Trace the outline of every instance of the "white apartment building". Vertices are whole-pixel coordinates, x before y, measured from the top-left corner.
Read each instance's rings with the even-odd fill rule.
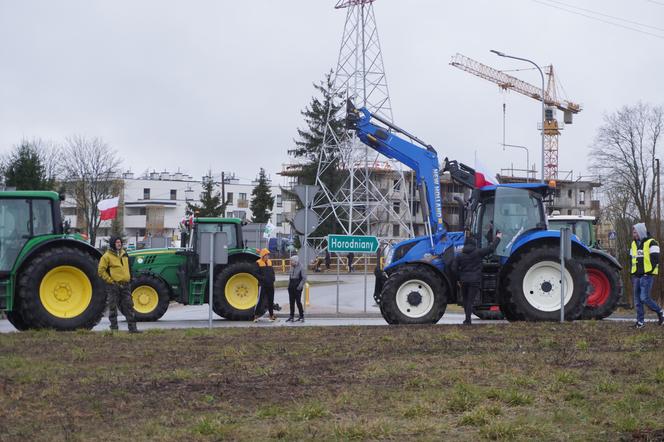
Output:
[[[199,204],[203,180],[210,178],[204,177],[199,181],[189,175],[178,172],[174,173],[165,171],[145,174],[136,178],[133,173],[127,172],[118,177],[121,189],[118,216],[122,217],[124,233],[130,246],[160,247],[180,244],[180,223],[185,217],[187,203]],[[225,216],[245,219],[250,223],[252,215],[250,208],[251,194],[257,182],[237,179],[230,175],[224,179],[223,189],[225,199],[228,203]],[[270,222],[275,225],[274,235],[290,235],[290,225],[284,221],[284,212],[289,212],[291,202],[282,200],[281,187],[272,185],[271,190],[275,199]],[[62,204],[63,217],[69,221],[72,227],[83,227],[73,198],[69,197]],[[98,232],[96,248],[105,245],[110,233],[111,221],[103,221]],[[215,190],[221,193],[222,186],[217,176]]]

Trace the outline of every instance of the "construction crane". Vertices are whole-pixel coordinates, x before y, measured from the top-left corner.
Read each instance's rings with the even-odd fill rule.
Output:
[[[546,67],[546,74],[548,78],[544,99],[545,109],[544,127],[539,129],[544,131],[544,176],[546,180],[558,178],[558,156],[559,136],[563,126],[558,123],[555,113],[555,109],[561,110],[564,114],[564,124],[573,124],[573,115],[581,111],[581,105],[565,100],[558,100],[557,95],[553,65]],[[479,62],[457,53],[451,60],[450,65],[495,83],[503,90],[512,90],[542,102],[542,93],[541,88]]]

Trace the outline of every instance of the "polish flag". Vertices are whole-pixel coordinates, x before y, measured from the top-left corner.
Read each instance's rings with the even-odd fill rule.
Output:
[[[475,184],[476,188],[481,188],[485,186],[489,186],[496,184],[489,180],[494,178],[496,174],[478,160],[476,160],[475,165]]]
[[[97,207],[100,212],[100,220],[102,221],[104,220],[115,219],[117,214],[117,210],[119,202],[119,197],[103,200],[98,203]]]

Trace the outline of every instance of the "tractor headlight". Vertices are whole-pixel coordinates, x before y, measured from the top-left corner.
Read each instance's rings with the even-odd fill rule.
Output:
[[[394,252],[395,248],[391,245],[387,246],[387,247],[383,268],[391,264],[392,260],[393,260]]]

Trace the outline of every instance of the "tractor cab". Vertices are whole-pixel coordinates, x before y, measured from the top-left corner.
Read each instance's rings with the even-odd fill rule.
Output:
[[[503,232],[502,239],[496,251],[496,256],[508,257],[517,238],[526,232],[534,230],[546,230],[547,222],[543,201],[549,190],[548,186],[540,184],[503,184],[505,185],[488,186],[474,190],[470,203],[470,216],[468,229],[476,239],[479,247],[486,247],[492,242],[497,231]]]
[[[589,247],[599,249],[599,243],[596,236],[596,230],[597,220],[595,216],[572,215],[562,215],[554,213],[548,217],[548,225],[550,230],[559,230],[565,227],[569,227],[572,231],[583,243]]]

